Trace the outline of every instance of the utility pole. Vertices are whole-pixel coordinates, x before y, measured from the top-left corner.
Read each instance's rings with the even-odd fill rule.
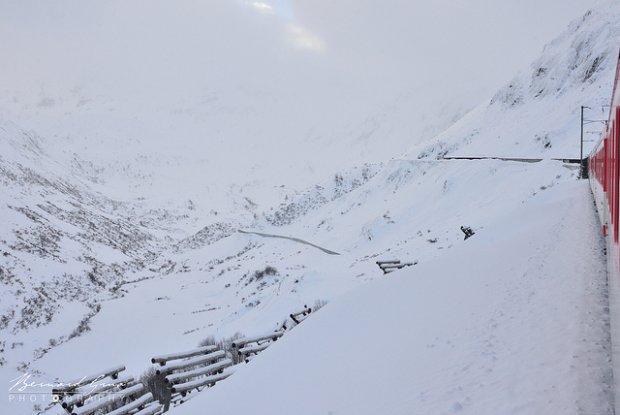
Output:
[[[584,178],[584,166],[583,151],[584,119],[584,109],[589,107],[581,105],[581,120],[580,124],[581,128],[580,139],[580,165],[579,178],[582,179]]]
[[[608,124],[608,120],[602,120],[588,119],[584,119],[584,109],[592,109],[591,107],[581,105],[581,123],[580,146],[580,167],[579,178],[581,179],[588,178],[588,176],[583,156],[584,132],[584,125],[594,123],[603,123],[607,128]],[[602,110],[604,113],[604,108],[609,106],[607,105],[602,106]]]

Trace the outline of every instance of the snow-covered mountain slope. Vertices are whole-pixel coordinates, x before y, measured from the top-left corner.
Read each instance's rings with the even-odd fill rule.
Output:
[[[524,333],[531,322],[534,333],[543,333],[547,322],[541,318],[541,302],[553,302],[550,285],[559,276],[597,270],[597,252],[588,252],[593,262],[579,262],[575,244],[552,250],[569,221],[587,210],[566,194],[584,190],[569,184],[576,176],[575,167],[552,160],[535,163],[416,159],[462,148],[461,138],[472,135],[473,127],[487,131],[470,144],[493,148],[493,155],[549,157],[555,154],[527,141],[519,141],[524,153],[514,154],[510,142],[490,143],[496,131],[511,133],[514,117],[538,135],[559,128],[582,97],[608,96],[603,83],[609,72],[606,43],[617,34],[612,16],[619,16],[617,4],[605,1],[547,49],[540,61],[545,82],[561,90],[554,96],[534,98],[521,75],[523,99],[510,107],[500,92],[489,107],[482,106],[408,159],[363,165],[365,160],[383,160],[400,151],[409,138],[433,134],[473,105],[470,95],[446,109],[441,103],[463,80],[452,79],[426,112],[411,116],[434,83],[418,79],[426,88],[400,87],[396,76],[385,92],[379,82],[358,90],[364,78],[344,82],[351,70],[341,61],[335,80],[328,82],[313,72],[331,73],[308,48],[270,75],[260,65],[250,78],[285,79],[284,84],[250,82],[234,58],[217,75],[208,75],[213,56],[199,58],[186,74],[207,73],[204,89],[184,82],[162,85],[159,69],[143,84],[122,83],[125,94],[110,96],[90,85],[67,90],[62,83],[26,93],[11,91],[0,99],[1,110],[26,128],[41,131],[41,136],[8,122],[0,122],[1,299],[0,382],[6,383],[25,371],[47,381],[72,379],[122,362],[135,377],[147,369],[152,355],[192,348],[205,338],[265,332],[303,305],[332,301],[335,311],[323,314],[335,323],[351,317],[343,309],[367,309],[370,289],[384,294],[376,306],[387,308],[368,321],[375,327],[380,317],[391,318],[381,333],[398,330],[402,323],[390,310],[402,311],[416,289],[419,301],[440,313],[443,298],[460,298],[465,280],[451,280],[460,264],[471,264],[467,275],[482,291],[453,313],[462,318],[446,324],[452,314],[436,316],[446,330],[461,321],[454,339],[467,343],[454,353],[473,365],[483,361],[472,356],[481,337],[488,340],[489,363],[484,369],[506,374],[507,368],[496,362],[516,351],[515,334]],[[548,334],[538,348],[515,353],[522,361],[530,351],[536,363],[550,367],[522,375],[541,375],[539,387],[563,366],[571,352],[590,358],[604,386],[605,330],[597,326],[587,328],[570,327],[571,336],[583,328],[593,341],[589,355],[572,341],[561,349]],[[505,384],[492,373],[477,393],[524,396],[532,400],[508,402],[541,408],[541,397],[518,380]],[[568,376],[551,408],[571,408],[564,393],[583,380],[584,407],[606,410],[605,388],[596,407],[593,378],[580,377],[582,368]],[[417,263],[401,277],[367,285],[384,277],[374,261],[394,258]],[[462,408],[487,409],[487,403],[455,395],[453,407],[425,406],[420,397],[398,403],[448,412]],[[439,399],[488,374],[477,368],[464,375],[470,383],[464,386],[438,375],[434,379]],[[49,402],[0,401],[0,412],[21,415]],[[184,29],[188,35],[209,20],[221,29],[223,16],[206,16],[203,9]],[[569,310],[566,302],[558,302],[557,309],[568,313],[559,322],[583,321],[584,306]],[[265,373],[260,364],[234,375],[240,385]],[[575,71],[594,67],[587,79],[561,71],[568,61],[578,63]],[[317,326],[299,327],[299,339],[328,328],[317,314]],[[348,347],[356,337],[337,336],[331,329],[321,335]],[[469,301],[485,304],[477,318],[466,322]],[[484,313],[497,314],[498,332],[485,331]],[[478,234],[465,245],[459,226],[471,225]],[[251,49],[283,27],[256,38],[243,51],[258,60]],[[246,16],[237,21],[255,29],[265,23]],[[311,80],[291,98],[290,89],[306,76]],[[495,293],[517,295],[515,301],[495,302]],[[556,138],[550,147],[562,157],[564,139]],[[491,255],[493,260],[475,276],[470,274]],[[605,310],[593,305],[592,311],[604,324]],[[565,251],[574,261],[555,268]],[[572,52],[577,38],[584,41],[577,58]],[[162,46],[174,56],[176,43],[172,40]],[[208,39],[209,48],[222,48],[217,37]],[[171,101],[155,99],[161,86]],[[410,314],[413,326],[424,330],[424,323]],[[267,238],[237,230],[289,237]],[[567,299],[583,288],[578,284],[571,292],[565,285]],[[550,350],[558,352],[558,360],[546,362]],[[597,293],[574,301],[596,302]],[[526,238],[534,229],[541,229],[541,238]],[[428,335],[423,344],[436,344],[431,330]],[[242,45],[246,37],[232,38],[232,45]],[[200,48],[200,36],[187,47]],[[166,65],[165,74],[182,77]],[[139,68],[137,58],[124,68]],[[480,9],[473,6],[464,11],[473,15]],[[554,254],[547,263],[543,255],[547,250]],[[51,13],[65,23],[68,15]],[[380,355],[378,343],[368,343]],[[528,300],[536,305],[529,315]],[[499,315],[504,305],[512,312]],[[324,401],[341,406],[339,399]],[[279,55],[269,48],[274,62]],[[516,324],[517,315],[528,321]]]
[[[416,146],[409,151],[409,156],[422,158],[450,156],[455,157],[470,156],[556,158],[580,158],[580,106],[589,106],[584,115],[587,120],[606,120],[608,112],[620,42],[620,4],[616,1],[604,1],[569,26],[563,34],[546,46],[540,58],[498,91],[490,101],[478,107],[433,140],[431,144]],[[584,157],[592,149],[598,136],[604,127],[603,123],[585,124],[584,143]]]
[[[2,122],[0,126],[0,214],[1,218],[0,261],[0,327],[3,332],[0,350],[0,364],[16,365],[20,362],[6,360],[6,350],[24,347],[34,354],[30,358],[40,357],[51,345],[67,341],[79,334],[79,327],[86,326],[90,317],[99,311],[101,298],[114,297],[121,284],[137,272],[144,272],[156,262],[160,250],[166,245],[164,235],[174,230],[172,223],[180,218],[167,217],[163,212],[141,210],[139,205],[116,201],[92,190],[85,181],[72,176],[67,169],[51,160],[42,149],[38,137],[33,133],[21,130],[12,123]],[[43,332],[53,333],[47,327],[51,322],[56,328],[53,342],[40,338]],[[29,342],[26,333],[37,332]]]
[[[395,414],[553,414],[613,414],[608,321],[604,320],[607,299],[603,242],[587,182],[564,183],[506,209],[466,243],[458,243],[441,256],[362,287],[330,303],[225,381],[171,412],[176,415],[216,412],[223,414]]]
[[[370,166],[336,174],[337,180],[304,192],[279,191],[287,196],[282,206],[262,213],[252,201],[239,195],[230,194],[223,212],[215,202],[210,212],[197,207],[190,201],[182,201],[170,209],[156,208],[143,200],[127,202],[112,199],[94,189],[91,181],[54,160],[42,149],[40,137],[9,122],[1,122],[0,127],[0,213],[2,217],[0,247],[0,328],[3,332],[0,350],[0,365],[23,366],[45,354],[50,348],[71,340],[87,330],[90,319],[101,310],[102,301],[123,296],[130,282],[187,271],[185,253],[202,249],[258,221],[280,224],[291,222],[310,210],[342,197],[371,179],[379,167]],[[84,163],[75,157],[75,163]]]
[[[88,323],[89,330],[67,342],[49,348],[45,354],[34,359],[30,355],[31,342],[6,351],[6,358],[11,363],[0,371],[7,380],[18,376],[18,370],[26,369],[45,379],[72,378],[110,366],[125,364],[130,374],[139,375],[148,368],[150,356],[166,352],[191,348],[207,337],[223,338],[238,332],[253,335],[272,329],[285,317],[305,304],[313,305],[317,301],[334,301],[355,287],[366,285],[370,281],[384,278],[374,261],[395,258],[425,264],[451,260],[450,252],[464,245],[459,225],[469,225],[482,234],[506,221],[506,213],[537,202],[541,194],[561,183],[575,179],[575,169],[559,162],[523,163],[495,161],[480,162],[458,161],[393,161],[361,187],[308,212],[303,218],[287,225],[271,225],[263,218],[261,232],[300,237],[341,254],[329,255],[313,247],[288,240],[267,238],[237,233],[213,243],[178,252],[170,251],[160,256],[177,265],[163,272],[142,274],[150,278],[122,285],[116,297],[100,302],[101,307]],[[54,336],[66,322],[61,319],[32,335],[32,342],[49,336],[55,345]],[[259,275],[268,265],[278,270],[275,275]],[[21,333],[7,338],[11,343],[31,336]],[[27,367],[16,368],[13,363],[29,362]],[[512,189],[508,195],[502,191],[506,188]]]

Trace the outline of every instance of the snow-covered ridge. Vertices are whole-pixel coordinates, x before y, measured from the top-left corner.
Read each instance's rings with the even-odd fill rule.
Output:
[[[382,257],[416,260],[421,264],[438,259],[463,241],[459,226],[466,223],[481,231],[505,211],[536,198],[538,194],[574,176],[574,171],[556,162],[532,164],[495,161],[482,162],[397,161],[390,163],[363,186],[309,213],[299,221],[273,229],[273,233],[300,236],[341,253],[339,257],[326,255],[321,251],[285,240],[274,240],[235,233],[212,244],[175,252],[162,253],[159,262],[145,272],[131,274],[150,278],[126,282],[118,291],[119,295],[104,302],[87,324],[91,331],[49,350],[41,359],[32,362],[30,367],[53,376],[71,377],[83,370],[98,371],[103,366],[118,364],[119,350],[133,373],[140,373],[144,368],[145,357],[152,353],[193,347],[210,335],[227,336],[239,331],[251,335],[271,329],[274,322],[301,305],[335,298],[354,287],[383,276],[373,261]],[[11,369],[16,359],[28,359],[28,350],[46,333],[74,329],[71,320],[52,320],[49,328],[33,332],[33,340],[28,346],[9,351]],[[74,355],[85,349],[98,350],[98,360],[73,359],[70,367],[60,368],[58,364],[67,353]],[[268,265],[277,269],[277,274],[254,278],[255,273]],[[154,318],[166,326],[169,334],[162,338],[159,324],[150,324]],[[111,327],[122,336],[100,336]],[[505,187],[513,189],[509,197],[498,196]],[[128,347],[125,336],[131,336],[136,343]],[[133,332],[140,326],[139,339]],[[138,303],[141,312],[132,312]],[[159,263],[166,266],[154,268]]]
[[[0,315],[1,328],[14,334],[49,323],[65,304],[75,302],[92,305],[88,307],[95,310],[98,299],[112,294],[128,274],[142,269],[156,258],[162,243],[144,223],[149,219],[137,219],[131,205],[113,200],[91,190],[80,180],[73,179],[46,157],[33,133],[25,132],[6,122],[1,127],[0,144],[4,150],[0,163],[2,233],[0,274],[3,285]]]
[[[513,157],[578,158],[580,149],[580,125],[579,112],[582,105],[592,107],[586,114],[586,119],[605,119],[611,94],[620,38],[620,27],[617,23],[620,16],[620,4],[616,1],[604,1],[569,26],[564,33],[544,48],[540,57],[531,64],[530,69],[519,74],[496,93],[488,103],[481,105],[434,139],[432,143],[415,147],[408,154],[422,158],[440,158],[444,156],[480,156]],[[593,124],[586,128],[585,155],[592,147],[602,124]]]
[[[246,202],[234,205],[237,209],[223,215],[215,213],[207,216],[206,224],[197,219],[202,213],[191,204],[172,206],[157,206],[142,198],[126,201],[112,199],[94,188],[97,181],[53,160],[44,149],[46,139],[4,120],[0,126],[0,172],[2,231],[0,242],[0,283],[3,287],[0,304],[0,329],[19,340],[25,332],[48,326],[60,326],[51,338],[38,339],[28,346],[38,359],[49,350],[89,330],[89,321],[101,310],[101,302],[126,295],[128,285],[134,282],[188,271],[187,252],[204,248],[234,234],[238,228],[261,226],[286,219],[288,223],[321,206],[342,197],[363,184],[376,173],[372,166],[335,174],[334,179],[300,192],[282,189],[285,199],[281,206],[268,210],[240,194],[237,198]],[[209,267],[227,262],[256,245],[243,243],[228,254],[209,260]],[[5,359],[5,349],[16,347],[10,345],[0,348],[0,364],[16,364]],[[89,166],[75,156],[75,165]],[[202,229],[192,233],[197,224],[202,224]],[[70,309],[71,319],[65,316]]]
[[[280,204],[276,210],[265,215],[265,219],[269,224],[279,226],[290,224],[310,211],[344,196],[361,186],[374,177],[382,166],[366,164],[360,168],[355,168],[343,173],[336,173],[333,179],[333,183],[326,183],[321,185],[317,185],[312,188],[292,197],[286,196],[285,201]]]

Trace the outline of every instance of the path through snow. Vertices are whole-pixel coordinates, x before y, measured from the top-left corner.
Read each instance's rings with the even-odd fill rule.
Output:
[[[293,237],[264,233],[249,231],[238,230],[239,233],[246,234],[250,234],[257,235],[262,237],[271,238],[277,238],[290,240],[299,243],[311,246],[320,250],[330,255],[341,255],[338,253],[309,242],[302,239]]]

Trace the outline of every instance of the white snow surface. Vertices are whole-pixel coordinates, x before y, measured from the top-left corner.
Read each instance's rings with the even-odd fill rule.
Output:
[[[237,413],[250,408],[259,413],[375,413],[382,408],[388,413],[409,413],[418,409],[448,413],[466,408],[473,412],[491,408],[530,411],[543,408],[579,413],[580,408],[595,408],[591,413],[610,413],[611,387],[603,244],[587,183],[575,183],[575,168],[558,162],[523,163],[494,161],[392,161],[363,186],[307,214],[304,219],[271,231],[289,235],[300,235],[342,254],[335,256],[293,241],[235,234],[211,245],[171,255],[172,262],[185,265],[175,272],[124,285],[120,296],[102,302],[101,310],[89,320],[90,331],[46,351],[29,364],[28,370],[43,379],[71,379],[124,363],[128,373],[138,376],[148,368],[151,356],[190,349],[211,335],[221,338],[239,331],[250,337],[271,330],[290,313],[319,299],[331,302],[229,378],[173,411]],[[373,261],[393,258],[418,262],[417,266],[384,277]],[[28,344],[5,353],[10,362],[28,359]],[[276,266],[280,274],[257,279],[253,273],[269,265]],[[465,243],[458,226],[472,225],[477,234]],[[46,328],[51,338],[63,325],[64,315]],[[0,372],[7,381],[20,373],[11,365]],[[8,413],[23,413],[24,404],[7,402]],[[48,333],[40,329],[32,334],[33,341]],[[13,340],[32,338],[22,332]]]
[[[607,306],[603,242],[587,182],[564,183],[528,201],[510,206],[466,243],[461,242],[442,257],[389,275],[334,300],[228,379],[171,412],[176,415],[194,415],[203,413],[236,414],[394,414],[613,414],[607,320],[597,320]]]
[[[158,68],[133,89],[130,75],[117,85],[94,82],[80,86],[54,82],[55,75],[73,64],[70,55],[40,55],[51,67],[49,78],[28,83],[35,68],[8,71],[25,75],[14,85],[3,77],[0,113],[0,384],[28,371],[39,381],[67,381],[123,363],[136,378],[150,367],[150,357],[195,348],[204,338],[264,334],[301,307],[328,300],[327,305],[226,380],[171,413],[347,414],[352,413],[522,413],[611,414],[611,387],[603,244],[586,184],[576,182],[576,168],[548,158],[574,157],[578,144],[575,126],[579,106],[605,104],[611,92],[612,64],[620,41],[618,1],[603,0],[544,50],[537,62],[484,104],[402,159],[384,160],[449,125],[476,103],[495,80],[469,86],[478,92],[456,90],[463,78],[443,85],[427,112],[411,116],[434,83],[421,78],[401,90],[395,75],[390,88],[380,89],[386,68],[373,68],[331,92],[341,98],[321,107],[328,67],[322,56],[346,49],[336,21],[320,27],[311,12],[291,36],[297,43],[269,83],[254,82],[269,72],[262,65],[249,77],[233,58],[199,88],[191,75],[156,89],[172,67]],[[231,12],[257,36],[242,50],[257,60],[252,47],[290,26],[236,13],[256,6],[232,2],[214,15],[198,13],[182,33],[191,34],[209,20],[215,33]],[[39,14],[11,5],[13,23],[2,26],[0,33],[14,33],[19,21],[42,23],[30,37],[0,48],[8,57],[23,45],[36,45],[48,28],[56,35],[70,15],[51,4]],[[115,29],[116,9],[99,4],[100,17],[72,3],[86,17],[82,24]],[[0,414],[21,415],[45,409],[47,402],[0,401]],[[447,154],[544,158],[542,162],[435,160]],[[146,69],[156,41],[122,68],[88,65],[117,74],[127,68]],[[418,264],[384,277],[374,261],[396,259]],[[336,79],[347,79],[351,63],[362,63],[363,49],[341,60]],[[546,31],[586,5],[570,1]],[[188,66],[188,75],[200,74],[213,63],[210,55]],[[318,31],[340,47],[318,53]],[[295,97],[288,94],[304,75],[311,80]],[[477,235],[464,243],[460,225],[472,226]],[[162,25],[155,24],[124,47],[147,38]],[[134,24],[129,14],[120,19],[120,36]],[[169,21],[163,5],[149,22]],[[291,238],[268,238],[235,232],[241,230]],[[295,240],[307,241],[341,255],[331,255]],[[429,5],[433,16],[453,2]],[[488,2],[482,1],[464,10],[474,15]],[[162,50],[174,52],[179,40],[171,38]],[[384,61],[392,68],[399,42]],[[382,13],[383,31],[396,13]],[[265,56],[279,56],[282,38]],[[109,48],[118,43],[116,37],[96,42]],[[278,269],[275,275],[260,274],[268,265]],[[68,25],[61,33],[79,43]],[[365,40],[380,50],[381,38]],[[463,95],[443,106],[452,92]],[[207,39],[227,53],[218,38]],[[471,76],[486,60],[465,71]],[[245,32],[230,43],[241,46]],[[367,26],[356,21],[356,34]],[[199,35],[186,48],[198,47]],[[149,99],[160,93],[171,100]],[[407,27],[407,13],[397,21]],[[359,103],[350,109],[341,102]]]

